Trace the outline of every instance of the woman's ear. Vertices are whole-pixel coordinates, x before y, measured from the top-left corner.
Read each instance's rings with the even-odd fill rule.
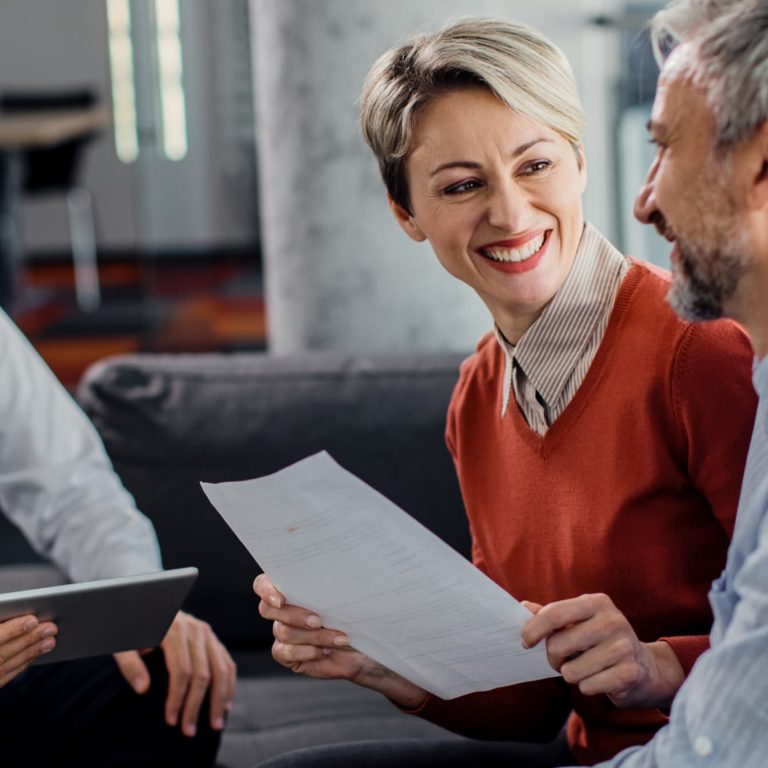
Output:
[[[580,188],[580,193],[583,193],[586,187],[588,175],[587,174],[587,164],[583,144],[579,144],[576,149],[578,167],[581,185]]]
[[[398,223],[405,233],[412,239],[417,242],[422,242],[426,240],[426,236],[421,230],[415,222],[412,215],[400,205],[394,201],[388,192],[387,197],[388,203],[393,214]]]

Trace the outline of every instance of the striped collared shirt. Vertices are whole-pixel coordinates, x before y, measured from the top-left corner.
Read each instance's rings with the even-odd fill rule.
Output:
[[[630,261],[620,253],[591,225],[586,223],[572,266],[563,284],[548,306],[513,347],[496,328],[496,336],[505,354],[505,369],[501,416],[505,416],[512,391],[529,427],[542,436],[567,406],[583,381],[603,338],[620,284],[630,267]]]

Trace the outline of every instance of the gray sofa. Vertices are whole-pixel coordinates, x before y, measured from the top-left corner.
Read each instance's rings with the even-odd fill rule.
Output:
[[[382,697],[342,681],[315,681],[291,675],[270,659],[271,626],[257,615],[257,601],[250,588],[258,568],[204,497],[198,482],[232,480],[264,475],[324,448],[341,464],[407,510],[463,554],[469,555],[468,533],[452,463],[443,441],[445,412],[461,358],[456,356],[351,357],[335,353],[282,358],[258,354],[232,355],[135,355],[112,358],[90,368],[76,395],[102,435],[117,471],[143,511],[152,519],[160,540],[166,567],[196,565],[201,574],[185,608],[210,622],[237,659],[239,674],[238,693],[218,762],[230,768],[246,767],[289,749],[341,740],[447,735],[437,726],[403,714]],[[35,557],[14,529],[0,517],[0,592],[55,580],[59,577]]]

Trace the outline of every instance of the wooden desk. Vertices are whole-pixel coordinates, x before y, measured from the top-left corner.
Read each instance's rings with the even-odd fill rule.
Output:
[[[0,112],[0,149],[21,149],[48,146],[52,146],[105,127],[109,123],[107,110],[101,106],[87,109],[4,113]]]

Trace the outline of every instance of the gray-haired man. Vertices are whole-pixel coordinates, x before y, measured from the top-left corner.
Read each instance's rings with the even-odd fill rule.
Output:
[[[768,764],[768,401],[768,2],[764,0],[684,0],[672,4],[654,19],[654,39],[664,63],[649,128],[658,152],[634,208],[639,220],[653,224],[674,244],[671,256],[674,279],[669,301],[684,317],[701,321],[727,315],[743,324],[749,332],[755,353],[754,382],[760,398],[735,529],[725,570],[709,594],[715,616],[710,651],[701,656],[673,702],[669,724],[645,747],[629,749],[604,765],[640,768],[707,766],[749,768]]]

